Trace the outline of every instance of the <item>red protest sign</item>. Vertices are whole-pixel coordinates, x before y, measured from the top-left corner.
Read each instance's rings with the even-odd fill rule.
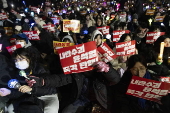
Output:
[[[105,26],[103,27],[97,27],[98,30],[104,35],[108,35],[109,34],[110,26]]]
[[[7,15],[5,14],[7,13],[0,13],[0,20],[4,20],[8,19]]]
[[[128,95],[130,95],[141,98],[152,101],[159,102],[161,97],[167,95],[167,94],[170,89],[170,84],[168,83],[152,80],[144,78],[139,77],[137,76],[133,76],[130,84],[126,93]]]
[[[113,42],[118,42],[119,41],[121,36],[126,33],[129,33],[131,31],[127,30],[116,30],[118,31],[113,31]]]
[[[93,69],[94,68],[90,66],[95,62],[99,60],[98,58],[98,54],[95,42],[93,41],[90,42],[86,43],[73,46],[63,48],[59,49],[58,48],[58,52],[60,59],[60,60],[63,70],[65,74],[78,73],[88,71]]]
[[[146,42],[147,44],[151,44],[155,42],[158,38],[160,36],[165,35],[165,32],[147,32]]]
[[[116,43],[116,54],[117,56],[121,56],[132,55],[136,53],[136,41],[134,40],[132,41],[124,42]]]
[[[55,32],[55,25],[53,24],[46,24],[48,25],[43,25],[43,28],[49,31],[50,32]]]
[[[11,55],[16,49],[21,48],[22,48],[20,44],[15,45],[11,46],[6,47],[6,48]]]
[[[14,44],[15,46],[16,38],[10,38],[10,42],[13,46]]]
[[[29,39],[30,40],[40,40],[40,38],[38,34],[37,35],[37,31],[23,31],[24,35],[25,33],[26,35]]]
[[[54,24],[59,24],[60,22],[60,18],[58,17],[51,17],[52,21],[53,19]]]
[[[37,9],[39,8],[35,7],[31,7],[31,11],[35,11],[33,12],[37,13]]]
[[[117,56],[116,55],[110,47],[105,43],[104,43],[99,47],[97,49],[99,52],[100,56],[103,61],[107,63],[108,62],[116,58]]]

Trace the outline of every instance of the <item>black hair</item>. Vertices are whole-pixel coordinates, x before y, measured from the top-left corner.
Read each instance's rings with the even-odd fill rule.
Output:
[[[16,49],[12,55],[12,58],[15,62],[16,57],[19,56],[22,58],[24,58],[21,56],[25,56],[28,60],[29,58],[30,63],[29,61],[29,66],[28,70],[32,70],[34,68],[33,64],[34,66],[34,62],[33,59],[30,54],[30,53],[27,49],[23,48],[18,48],[20,49]]]
[[[95,40],[99,35],[102,40],[103,38],[103,36],[101,34],[97,34],[94,38]]]
[[[162,41],[163,43],[166,38],[170,38],[170,36],[168,35],[162,35],[164,36],[160,36],[154,43],[154,50],[159,53],[160,47],[160,43],[161,43]]]
[[[38,24],[35,24],[32,28],[34,31],[34,27],[37,27],[39,31],[42,31],[42,27]]]
[[[161,27],[158,25],[152,25],[150,29],[150,32],[152,32],[157,29],[160,29],[161,31]]]
[[[28,53],[27,49],[23,48],[18,48],[20,49],[16,49],[12,55],[13,60],[14,59],[18,56],[20,56],[22,59],[22,56],[24,56],[28,59],[31,60],[31,58],[29,52]]]
[[[143,22],[141,22],[140,25],[140,27],[144,29],[145,28],[147,28],[147,24]]]
[[[103,20],[100,16],[99,18],[96,18],[96,26],[99,27],[104,26],[103,25]],[[101,20],[101,25],[99,26],[97,23],[98,20]]]
[[[128,70],[134,67],[134,65],[138,62],[139,62],[147,68],[147,64],[145,59],[143,59],[145,58],[139,55],[132,55],[128,60],[127,64]]]
[[[16,38],[16,40],[25,40],[23,41],[27,42],[26,39],[27,38],[23,38],[17,35]]]
[[[130,37],[132,41],[131,35],[127,33],[123,34],[118,42],[124,42],[124,40],[125,40],[127,36],[131,36]]]

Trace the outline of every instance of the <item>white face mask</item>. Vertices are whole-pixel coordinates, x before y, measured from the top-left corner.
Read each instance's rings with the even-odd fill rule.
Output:
[[[28,68],[29,66],[28,62],[25,60],[17,62],[15,62],[16,69],[17,68],[23,70]]]
[[[18,44],[20,44],[22,48],[23,47],[25,46],[25,42],[16,42],[16,46]]]

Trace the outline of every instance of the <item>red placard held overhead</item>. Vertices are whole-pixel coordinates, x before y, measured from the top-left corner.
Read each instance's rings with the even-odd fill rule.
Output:
[[[165,32],[147,32],[146,42],[147,44],[151,44],[155,42],[158,38],[160,36],[165,35]]]
[[[103,61],[107,63],[108,62],[116,58],[117,56],[116,55],[110,47],[105,43],[104,43],[99,47],[97,48],[99,52],[100,56]]]
[[[159,102],[162,96],[168,95],[167,94],[170,89],[170,84],[168,83],[152,80],[144,78],[139,77],[137,76],[133,76],[130,84],[126,93],[128,95],[130,95],[141,98],[152,101]]]
[[[58,17],[51,17],[52,21],[53,19],[54,24],[59,24],[60,22],[60,18]]]
[[[53,24],[46,24],[48,25],[43,25],[43,28],[49,31],[50,32],[55,32],[55,25]]]
[[[5,14],[7,13],[0,13],[0,20],[4,20],[8,19],[7,15]]]
[[[97,27],[98,30],[104,35],[108,35],[109,34],[110,26],[105,26],[103,27]]]
[[[118,31],[113,31],[113,42],[118,42],[119,41],[121,36],[126,33],[129,33],[131,31],[127,30],[116,30]]]
[[[86,43],[73,46],[63,48],[59,49],[58,48],[58,52],[60,59],[60,60],[63,70],[65,74],[78,73],[88,71],[93,69],[94,68],[90,66],[95,62],[99,60],[98,58],[98,54],[95,42],[93,41],[90,42]]]
[[[136,53],[136,41],[134,40],[132,41],[124,42],[116,43],[116,55],[119,56],[133,55]]]
[[[38,34],[37,35],[37,31],[23,31],[24,35],[25,33],[26,35],[29,39],[30,40],[40,40],[40,38]]]
[[[16,45],[10,46],[6,47],[6,48],[11,55],[12,55],[12,54],[16,49],[21,48],[22,48],[20,44],[18,44]]]

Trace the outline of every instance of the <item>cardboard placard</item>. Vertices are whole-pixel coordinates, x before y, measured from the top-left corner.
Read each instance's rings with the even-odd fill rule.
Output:
[[[146,42],[147,44],[151,44],[155,42],[158,38],[159,37],[166,34],[164,33],[166,32],[147,32]]]
[[[58,48],[58,52],[60,59],[60,60],[63,70],[65,74],[78,73],[92,70],[94,68],[92,67],[91,67],[93,63],[99,60],[98,56],[98,52],[96,47],[96,43],[93,41],[86,43],[73,46],[63,48],[59,49]]]
[[[121,36],[126,33],[129,33],[131,31],[127,30],[116,30],[118,31],[113,31],[113,42],[118,42],[119,41]]]
[[[104,35],[108,35],[110,30],[110,26],[105,26],[103,27],[97,27],[98,30]]]
[[[141,98],[152,101],[159,102],[160,102],[161,97],[167,95],[167,94],[170,89],[170,84],[168,83],[152,80],[144,78],[139,77],[137,76],[133,76],[130,84],[126,93],[128,95],[130,95]]]
[[[9,36],[11,36],[13,33],[13,28],[11,27],[4,27],[5,31],[5,34]]]
[[[146,15],[154,15],[155,11],[156,10],[149,10],[149,8],[146,12]]]
[[[65,47],[69,47],[74,45],[74,43],[61,42],[57,41],[53,41],[53,46],[55,55],[56,54],[58,54],[57,50],[58,52],[58,49]]]
[[[12,55],[12,54],[16,49],[21,48],[22,48],[20,44],[18,44],[16,45],[10,46],[6,47],[6,48],[11,55]]]
[[[163,22],[165,16],[156,16],[155,19],[156,22]]]
[[[116,43],[116,54],[117,56],[121,56],[134,55],[136,52],[136,41],[134,40],[132,41],[124,42]]]
[[[74,33],[80,33],[80,21],[78,20],[63,20],[63,32],[67,32],[72,31]]]
[[[40,40],[40,38],[38,34],[37,35],[37,31],[23,31],[24,35],[25,33],[26,35],[29,39],[30,40]]]
[[[107,63],[108,62],[116,58],[117,56],[116,55],[110,47],[105,43],[104,43],[99,47],[97,48],[99,52],[100,56],[100,57],[102,60],[103,61]]]

